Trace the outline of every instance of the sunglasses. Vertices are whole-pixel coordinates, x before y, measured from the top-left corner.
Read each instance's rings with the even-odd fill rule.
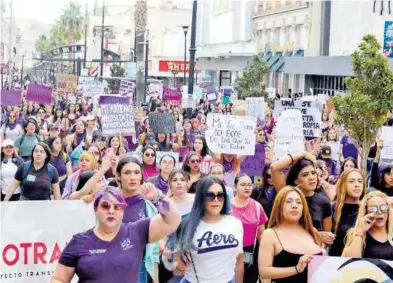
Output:
[[[216,197],[219,202],[224,202],[225,196],[224,192],[220,192],[216,194],[211,192],[209,192],[205,194],[205,201],[207,202],[211,202],[215,201]]]
[[[143,155],[146,157],[155,157],[155,154],[153,153],[147,153]]]
[[[108,202],[104,201],[100,203],[100,207],[104,210],[106,211],[110,211],[112,206],[114,211],[123,211],[125,208],[125,204],[118,203],[112,204]]]
[[[195,159],[188,161],[192,164],[197,164],[201,163],[201,160],[199,159]]]
[[[382,213],[387,213],[389,211],[389,207],[387,204],[383,204],[379,206],[379,209],[377,205],[372,205],[368,207],[368,212],[371,213],[377,213],[379,211]]]
[[[94,155],[98,155],[100,153],[97,151],[90,151],[92,152],[88,152]]]

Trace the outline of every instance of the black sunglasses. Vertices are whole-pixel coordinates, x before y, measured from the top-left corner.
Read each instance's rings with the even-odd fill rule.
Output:
[[[144,156],[149,157],[155,157],[155,154],[153,153],[145,153]]]
[[[205,201],[208,202],[212,202],[217,198],[218,201],[220,202],[224,202],[225,198],[225,194],[224,192],[220,192],[216,194],[211,192],[209,192],[205,194]]]

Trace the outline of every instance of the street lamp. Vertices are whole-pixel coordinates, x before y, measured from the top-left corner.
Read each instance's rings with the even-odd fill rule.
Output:
[[[186,85],[186,68],[187,52],[187,35],[189,27],[184,25],[185,26],[182,26],[184,33],[184,79],[183,84]]]
[[[24,59],[25,55],[20,56],[22,57],[22,62],[21,73],[20,78],[21,84],[21,88],[23,88],[23,79],[24,65]]]
[[[171,71],[171,72],[174,76],[174,88],[176,88],[176,76],[179,72],[177,67],[174,67]]]

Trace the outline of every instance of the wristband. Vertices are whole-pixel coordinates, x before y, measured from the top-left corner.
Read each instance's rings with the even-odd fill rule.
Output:
[[[295,270],[298,275],[299,273],[299,272],[297,268],[297,266],[295,266]]]
[[[160,214],[165,216],[166,215],[168,214],[170,210],[169,201],[166,199],[165,198],[164,194],[159,190],[157,188],[157,194],[156,199],[152,201],[153,204],[157,209]]]
[[[291,154],[287,154],[291,159],[291,166],[294,162],[294,160]]]

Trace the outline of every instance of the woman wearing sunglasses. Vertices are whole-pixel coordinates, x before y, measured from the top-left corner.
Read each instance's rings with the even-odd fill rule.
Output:
[[[197,283],[214,282],[218,282],[222,283],[233,282],[242,283],[244,271],[243,256],[243,230],[241,222],[233,216],[228,215],[226,191],[225,186],[216,179],[211,177],[206,177],[200,183],[196,191],[194,204],[189,216],[181,225],[178,243],[178,249],[175,255],[175,262],[173,266],[174,273],[177,275],[186,275],[180,283],[199,282]]]
[[[21,125],[17,123],[17,117],[15,113],[16,112],[11,111],[8,116],[8,119],[6,119],[5,123],[2,125],[0,133],[1,133],[1,138],[0,140],[3,141],[6,139],[12,140],[14,143],[18,137],[23,134],[23,129]]]
[[[383,193],[379,191],[374,191],[367,194],[360,203],[358,216],[354,227],[349,230],[347,234],[347,241],[342,256],[360,258],[367,258],[387,260],[393,260],[393,211],[389,204],[390,202],[388,197]]]
[[[146,179],[160,175],[156,165],[156,151],[153,146],[145,145],[142,150],[143,170],[143,178]]]
[[[245,267],[244,274],[244,282],[258,282],[258,256],[259,242],[265,228],[264,226],[267,222],[267,217],[261,205],[250,197],[253,190],[253,184],[251,178],[246,174],[240,173],[236,176],[235,181],[236,196],[231,201],[232,215],[239,219],[242,223],[243,227],[243,247],[244,253],[243,255]]]
[[[201,158],[198,153],[194,152],[190,152],[187,157],[183,165],[183,170],[188,173],[189,173],[190,177],[190,180],[188,185],[189,187],[189,193],[195,193],[198,183],[205,175],[200,171],[201,159]]]
[[[169,200],[164,200],[167,206],[160,215],[127,224],[122,224],[125,210],[127,204],[122,194],[117,188],[107,187],[102,191],[98,193],[94,201],[94,210],[98,223],[96,227],[85,232],[75,235],[63,251],[50,283],[69,283],[76,273],[80,282],[88,282],[94,279],[96,283],[119,282],[139,283],[139,272],[145,249],[146,244],[155,242],[175,231],[180,222],[180,216],[175,206]],[[150,187],[139,191],[145,198],[162,201],[154,188]]]

